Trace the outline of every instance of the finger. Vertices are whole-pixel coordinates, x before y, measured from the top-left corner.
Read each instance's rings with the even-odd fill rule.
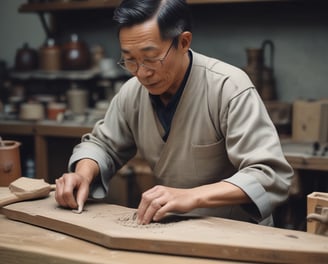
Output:
[[[67,207],[67,205],[62,195],[63,193],[64,184],[62,179],[60,178],[55,180],[56,184],[55,198],[58,204],[64,207]]]
[[[155,221],[159,221],[165,217],[167,213],[172,212],[174,207],[173,208],[172,203],[168,202],[165,205],[161,206],[162,207],[158,210],[156,212],[154,215],[152,220]]]
[[[157,213],[162,207],[162,206],[166,204],[167,200],[166,202],[165,196],[164,198],[163,196],[153,200],[149,205],[141,221],[141,224],[149,224],[153,219],[154,221],[154,217]]]
[[[83,210],[84,204],[88,197],[89,191],[88,185],[86,186],[82,186],[78,189],[76,197],[76,199],[78,206],[78,211],[81,213]]]
[[[142,220],[144,217],[144,215],[149,205],[149,201],[142,198],[139,204],[137,211],[137,221],[140,225],[142,221]]]
[[[160,197],[162,195],[162,191],[157,187],[156,186],[143,193],[137,211],[137,216],[138,222],[140,225],[143,221],[145,214],[153,200]]]
[[[72,180],[71,181],[71,177],[67,177],[66,180],[64,177],[64,183],[63,188],[62,197],[65,202],[66,205],[71,208],[77,208],[78,206],[76,201],[74,192],[76,188],[76,186]]]
[[[77,214],[81,214],[83,211],[84,204],[82,203],[78,203],[78,208],[77,209],[73,209],[72,212]]]

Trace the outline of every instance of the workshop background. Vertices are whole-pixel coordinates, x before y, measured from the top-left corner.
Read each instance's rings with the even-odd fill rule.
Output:
[[[118,90],[123,81],[129,77],[117,68],[115,63],[120,57],[119,45],[114,26],[111,20],[116,1],[47,1],[1,0],[0,7],[0,135],[3,139],[20,141],[21,169],[24,176],[42,178],[52,182],[64,172],[72,149],[83,133],[90,131],[95,121],[102,117],[110,99]],[[276,211],[276,223],[279,227],[306,230],[306,196],[313,192],[327,192],[328,164],[327,160],[328,122],[328,73],[327,69],[328,53],[328,17],[323,1],[228,1],[196,1],[191,5],[194,23],[192,49],[227,62],[244,69],[259,86],[259,91],[279,132],[286,156],[296,171],[289,201]],[[119,176],[112,184],[118,186],[109,201],[135,207],[141,192],[151,185],[151,173],[142,160],[136,158],[119,172]],[[76,65],[69,56],[59,59],[58,50],[79,51],[80,59]]]

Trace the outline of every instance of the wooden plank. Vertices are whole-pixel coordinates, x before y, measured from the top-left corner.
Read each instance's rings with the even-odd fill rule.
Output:
[[[56,232],[50,230],[19,222],[10,220],[0,214],[0,224],[1,228],[0,237],[0,263],[11,264],[26,264],[45,263],[68,264],[106,264],[110,263],[121,264],[145,264],[149,263],[164,264],[168,264],[172,263],[177,264],[242,264],[243,262],[213,260],[202,258],[196,258],[136,252],[108,249],[98,245]]]
[[[74,214],[70,211],[57,206],[52,193],[50,197],[42,200],[17,203],[2,208],[2,212],[9,218],[54,230],[80,238],[109,248],[178,255],[204,257],[219,259],[250,261],[265,263],[328,263],[328,238],[300,231],[289,230],[263,226],[242,222],[224,219],[209,217],[202,218],[182,216],[171,216],[161,223],[153,223],[143,226],[137,225],[133,219],[134,209],[109,204],[87,203],[84,211],[81,215]]]

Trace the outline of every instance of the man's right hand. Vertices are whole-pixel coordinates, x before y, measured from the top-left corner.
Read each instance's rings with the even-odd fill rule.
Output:
[[[99,169],[98,165],[95,161],[88,159],[83,159],[77,163],[75,172],[69,173],[64,173],[60,178],[56,179],[56,187],[55,198],[58,204],[64,207],[68,207],[73,209],[82,208],[89,195],[89,187],[94,177],[99,174]]]

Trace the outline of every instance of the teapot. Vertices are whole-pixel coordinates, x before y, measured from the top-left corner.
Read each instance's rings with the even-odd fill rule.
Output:
[[[89,48],[85,42],[79,40],[79,39],[77,34],[73,34],[70,41],[63,44],[62,49],[62,65],[64,70],[85,70],[89,68],[91,63],[91,57]]]
[[[29,47],[28,43],[25,43],[22,48],[20,48],[16,51],[15,60],[15,70],[20,71],[28,71],[37,69],[38,65],[38,55],[36,50],[32,48]]]

